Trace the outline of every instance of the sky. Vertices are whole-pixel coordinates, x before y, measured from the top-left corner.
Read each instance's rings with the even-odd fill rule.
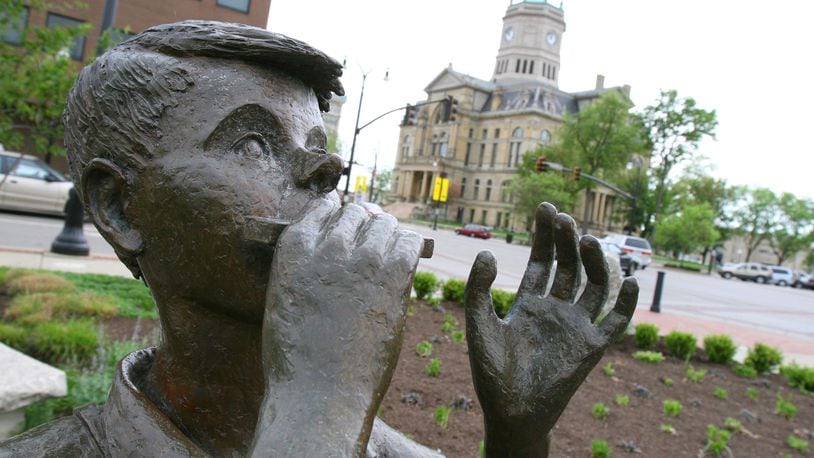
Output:
[[[707,171],[731,184],[768,187],[777,193],[785,192],[814,199],[813,175],[814,157],[810,139],[814,124],[814,91],[808,89],[814,76],[814,27],[810,26],[814,3],[801,0],[752,1],[666,0],[563,0],[566,30],[562,38],[559,88],[571,92],[593,89],[597,74],[605,75],[605,87],[629,84],[635,111],[654,103],[661,90],[675,89],[681,97],[693,97],[701,108],[716,111],[719,124],[714,139],[703,140],[698,153],[706,157]],[[502,31],[502,19],[510,0],[423,0],[401,1],[348,0],[272,0],[268,29],[305,41],[348,65],[342,78],[347,96],[339,126],[339,140],[348,159],[363,80],[366,73],[360,126],[388,110],[426,99],[425,87],[448,66],[486,81],[491,78]],[[375,122],[359,133],[354,159],[363,165],[354,168],[354,173],[367,173],[378,156],[378,169],[394,167],[402,113],[395,113]]]

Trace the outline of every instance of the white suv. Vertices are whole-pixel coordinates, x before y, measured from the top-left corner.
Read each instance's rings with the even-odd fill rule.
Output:
[[[651,246],[647,240],[643,238],[621,234],[609,234],[603,239],[616,244],[625,252],[629,254],[633,263],[632,270],[645,269],[651,262],[652,250]]]
[[[791,269],[786,267],[778,266],[769,266],[772,272],[771,277],[771,283],[780,286],[784,286],[795,285],[797,281],[797,274]]]

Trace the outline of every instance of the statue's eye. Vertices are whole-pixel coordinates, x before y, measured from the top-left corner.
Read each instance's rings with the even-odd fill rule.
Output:
[[[251,132],[243,135],[233,143],[231,149],[233,153],[246,157],[256,159],[263,159],[269,156],[270,149],[268,144],[263,136],[255,132]]]

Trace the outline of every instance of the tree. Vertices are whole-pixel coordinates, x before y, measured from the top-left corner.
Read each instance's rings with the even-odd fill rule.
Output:
[[[652,151],[651,163],[654,173],[656,194],[654,217],[657,223],[661,213],[668,177],[674,166],[694,157],[700,141],[707,136],[714,138],[714,134],[717,123],[715,110],[709,111],[697,107],[694,98],[679,98],[675,90],[663,91],[655,105],[645,107],[643,115],[643,124],[649,136],[649,140]]]
[[[777,201],[777,224],[770,234],[769,241],[775,254],[778,258],[777,264],[782,265],[784,261],[790,258],[810,245],[814,240],[814,232],[812,232],[814,224],[814,203],[809,199],[800,199],[789,193],[783,193]]]
[[[738,192],[740,196],[738,208],[734,211],[732,224],[735,230],[744,236],[747,250],[746,261],[750,261],[751,256],[760,243],[769,239],[777,221],[778,205],[778,198],[772,191],[766,188],[739,188]]]
[[[657,246],[662,249],[671,252],[675,258],[680,254],[687,254],[695,252],[701,248],[710,246],[719,238],[719,234],[714,225],[714,212],[711,207],[705,204],[690,204],[685,206],[679,214],[672,214],[658,223],[655,239]]]
[[[390,192],[392,179],[392,169],[383,169],[383,170],[376,172],[372,201],[377,202],[382,202],[383,196]]]
[[[543,154],[539,149],[524,154],[517,173],[510,181],[507,189],[514,207],[513,214],[525,217],[527,231],[531,231],[537,206],[544,201],[552,203],[561,211],[570,211],[574,206],[577,189],[573,181],[559,173],[535,173],[534,168],[536,158]]]

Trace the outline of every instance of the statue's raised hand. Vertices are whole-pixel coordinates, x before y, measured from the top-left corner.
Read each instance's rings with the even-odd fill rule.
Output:
[[[386,214],[369,217],[360,206],[348,205],[340,209],[328,201],[317,201],[302,218],[284,230],[277,244],[271,271],[264,322],[262,347],[267,388],[253,446],[256,456],[359,456],[364,454],[376,411],[388,386],[399,355],[409,295],[421,245],[421,237],[414,232],[399,230],[396,219]]]
[[[529,261],[514,304],[504,319],[498,318],[493,309],[490,288],[496,276],[496,262],[488,250],[478,254],[468,280],[465,296],[467,340],[474,385],[484,413],[486,456],[548,456],[549,433],[572,396],[607,348],[626,328],[637,303],[638,285],[633,277],[625,280],[614,308],[598,325],[594,323],[608,295],[608,271],[599,242],[592,236],[579,237],[573,219],[544,202],[536,210],[536,231]],[[582,295],[576,299],[579,286],[581,265],[585,267],[587,283]],[[551,273],[555,276],[549,293],[545,294]],[[552,272],[556,251],[556,272]]]

